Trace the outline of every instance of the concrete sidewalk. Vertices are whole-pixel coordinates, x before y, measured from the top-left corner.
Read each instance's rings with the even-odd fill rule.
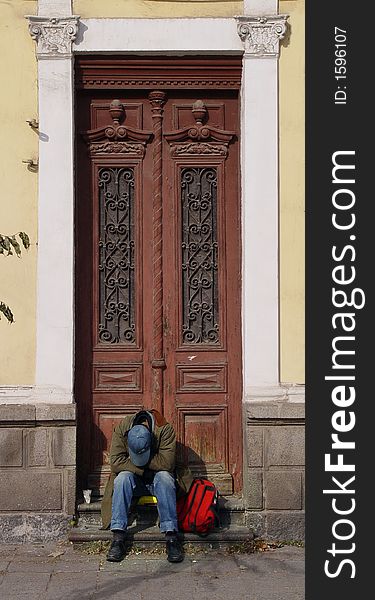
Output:
[[[108,563],[105,558],[105,553],[89,554],[65,542],[61,543],[10,545],[0,545],[0,600],[26,599],[31,600],[199,600],[207,599],[214,600],[304,600],[304,549],[288,546],[272,550],[250,554],[231,554],[218,550],[186,554],[183,563],[169,564],[164,554],[131,553],[120,563]]]

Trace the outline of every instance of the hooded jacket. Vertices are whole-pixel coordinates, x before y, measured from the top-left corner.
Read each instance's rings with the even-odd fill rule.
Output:
[[[151,416],[152,435],[151,458],[146,468],[155,471],[167,471],[175,474],[178,486],[177,495],[188,493],[194,477],[188,468],[176,465],[176,436],[172,426],[157,410],[151,410],[147,413]],[[116,475],[122,471],[129,471],[140,476],[144,474],[144,469],[136,466],[130,461],[127,442],[127,433],[131,428],[138,413],[126,416],[114,430],[111,444],[109,460],[111,468],[111,474],[106,486],[102,501],[101,510],[103,529],[109,529],[111,518],[113,486]]]

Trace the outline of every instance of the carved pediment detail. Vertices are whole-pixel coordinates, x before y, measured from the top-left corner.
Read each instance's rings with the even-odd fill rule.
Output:
[[[191,143],[179,144],[171,144],[171,155],[176,157],[188,155],[200,155],[223,156],[227,156],[228,149],[226,144],[211,143],[203,142],[189,142]]]
[[[144,155],[146,143],[150,140],[153,134],[152,132],[140,130],[123,124],[126,115],[124,105],[117,99],[112,101],[109,108],[109,112],[112,119],[112,123],[102,127],[84,132],[83,136],[89,148],[90,154],[126,154],[138,157]]]
[[[192,155],[213,155],[226,156],[229,142],[233,139],[236,134],[234,131],[222,130],[207,123],[208,117],[208,111],[203,101],[198,100],[193,104],[192,113],[195,123],[190,126],[171,132],[163,134],[165,138],[171,146],[171,156]]]
[[[91,155],[104,154],[129,154],[138,156],[143,157],[145,152],[145,145],[142,143],[131,143],[120,141],[108,141],[104,142],[93,142],[89,144],[89,150]]]

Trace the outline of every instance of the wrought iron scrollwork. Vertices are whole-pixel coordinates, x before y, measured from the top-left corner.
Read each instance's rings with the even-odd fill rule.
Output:
[[[135,253],[134,230],[134,168],[99,168],[98,181],[100,216],[99,265],[99,341],[104,343],[121,344],[135,344]]]
[[[217,209],[217,170],[211,167],[199,168],[190,167],[181,169],[182,219],[182,295],[183,315],[182,332],[184,344],[219,344],[218,273]]]

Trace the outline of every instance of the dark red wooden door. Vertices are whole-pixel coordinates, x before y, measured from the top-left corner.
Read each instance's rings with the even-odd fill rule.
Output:
[[[77,117],[76,288],[77,292],[76,393],[79,415],[78,439],[80,484],[101,491],[108,472],[108,451],[113,427],[122,417],[143,407],[160,409],[175,426],[179,442],[179,460],[214,480],[223,494],[240,492],[242,479],[240,276],[239,150],[239,62],[237,58],[215,60],[135,61],[81,60],[78,68]]]

